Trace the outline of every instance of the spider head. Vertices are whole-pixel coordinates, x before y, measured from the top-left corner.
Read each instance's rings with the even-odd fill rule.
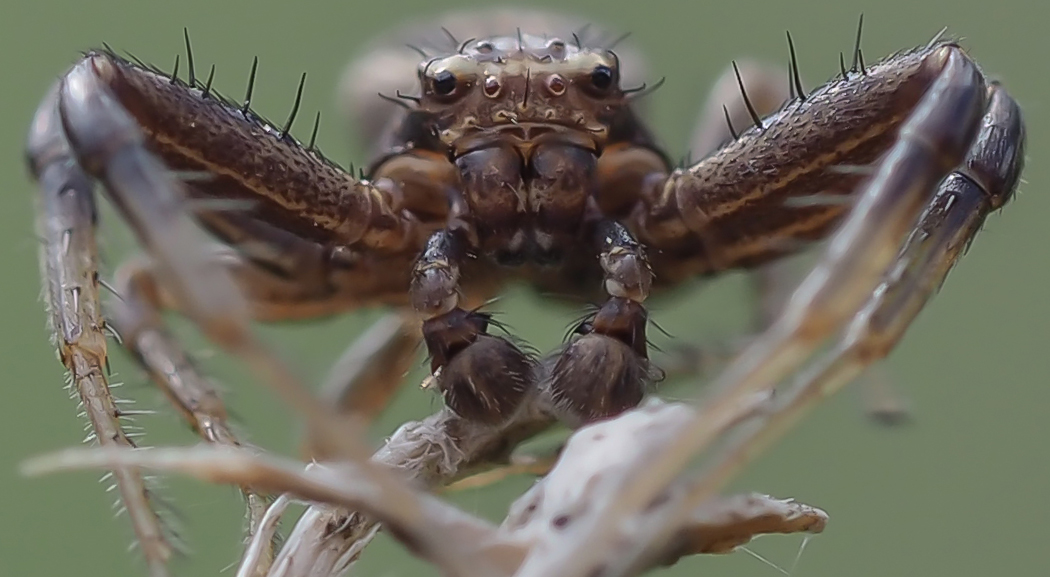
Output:
[[[612,51],[583,47],[558,39],[522,35],[511,37],[500,37],[468,42],[457,53],[420,63],[419,71],[421,90],[420,108],[433,115],[436,135],[454,151],[463,152],[487,146],[497,141],[526,149],[541,138],[566,140],[588,147],[601,148],[607,138],[610,124],[628,102],[619,84],[619,60]]]

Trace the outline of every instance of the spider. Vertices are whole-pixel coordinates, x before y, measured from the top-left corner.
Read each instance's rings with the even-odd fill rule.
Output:
[[[749,348],[749,372],[723,375],[731,382],[776,382],[835,331],[847,327],[833,382],[886,356],[991,213],[1011,199],[1023,167],[1024,127],[1017,103],[954,43],[940,39],[867,65],[858,46],[834,78],[809,92],[803,88],[793,54],[788,77],[760,66],[736,66],[719,80],[693,141],[697,162],[676,168],[642,120],[643,72],[633,51],[546,13],[499,12],[454,20],[439,35],[413,28],[411,48],[380,46],[351,68],[341,83],[374,154],[360,174],[339,168],[315,147],[319,115],[306,144],[291,136],[303,83],[288,121],[277,127],[250,108],[256,60],[243,103],[218,95],[187,53],[185,77],[161,71],[107,49],[87,53],[53,86],[36,113],[26,148],[31,175],[38,182],[44,277],[56,343],[101,444],[132,446],[117,420],[124,414],[108,395],[105,375],[107,334],[112,330],[204,439],[237,445],[218,395],[166,328],[159,313],[172,308],[189,317],[211,341],[242,360],[299,411],[315,416],[330,408],[367,415],[382,408],[422,342],[430,358],[431,382],[456,416],[480,426],[500,427],[540,396],[552,414],[573,426],[615,416],[638,405],[661,373],[649,357],[647,300],[691,279],[744,269],[764,276],[777,261],[830,236],[827,252]],[[313,319],[378,305],[395,308],[346,352],[316,399],[305,393],[290,369],[252,334],[249,322]],[[543,358],[505,331],[483,306],[511,282],[524,282],[547,294],[599,302],[559,349]],[[120,267],[111,286],[98,274],[94,183],[100,183],[146,253]],[[118,471],[116,480],[127,500],[140,493],[133,471]],[[102,285],[119,296],[101,310]],[[314,454],[332,454],[341,448],[317,445]]]

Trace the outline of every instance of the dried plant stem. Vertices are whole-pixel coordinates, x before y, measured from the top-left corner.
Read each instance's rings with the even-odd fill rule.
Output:
[[[215,483],[252,486],[273,493],[288,493],[302,499],[361,511],[375,518],[410,550],[438,566],[448,575],[488,577],[503,575],[521,559],[521,552],[515,555],[513,543],[500,541],[493,526],[468,515],[432,496],[405,490],[403,484],[391,481],[386,475],[377,474],[382,468],[373,464],[334,464],[305,467],[300,463],[262,454],[243,448],[214,445],[206,445],[190,448],[153,448],[134,450],[71,450],[33,460],[24,466],[25,473],[37,474],[64,469],[129,466],[179,472]],[[493,548],[499,555],[486,554]]]
[[[426,486],[440,486],[483,464],[504,461],[516,445],[550,426],[554,421],[541,407],[537,399],[533,399],[509,423],[499,428],[476,425],[459,417],[446,408],[423,420],[402,425],[373,456],[373,461],[392,468],[412,482]],[[379,525],[375,519],[359,512],[323,505],[315,505],[307,510],[290,533],[275,562],[271,577],[307,575],[341,576],[375,535]]]
[[[414,495],[406,508],[398,492],[374,480],[368,470],[375,465],[318,464],[306,465],[237,447],[210,445],[187,448],[129,449],[123,448],[75,449],[34,459],[22,467],[28,475],[89,467],[107,468],[129,466],[184,473],[212,482],[252,486],[282,494],[267,512],[260,533],[247,548],[237,577],[259,575],[263,567],[262,551],[292,497],[359,511],[378,521],[412,552],[435,564],[444,574],[456,576],[508,577],[517,573],[526,557],[557,549],[561,531],[574,522],[574,512],[604,507],[603,494],[588,490],[606,478],[620,476],[652,438],[662,437],[695,412],[687,406],[654,402],[645,408],[579,430],[572,437],[551,473],[515,502],[505,522],[497,528],[429,495]],[[817,508],[758,494],[717,497],[691,510],[664,541],[647,538],[651,524],[677,509],[688,488],[680,482],[669,499],[638,517],[617,520],[624,541],[645,544],[648,550],[637,572],[659,565],[669,564],[686,555],[726,553],[760,535],[772,533],[822,532],[828,516]],[[304,566],[292,561],[305,551],[300,548],[283,555],[272,567],[271,575],[338,575],[353,559],[344,554],[333,558],[345,562],[327,573],[301,572]],[[374,522],[365,537],[352,543],[347,553],[356,556],[375,532]],[[610,562],[618,559],[622,547],[606,553]],[[310,510],[305,516],[309,522],[318,519],[317,510]]]

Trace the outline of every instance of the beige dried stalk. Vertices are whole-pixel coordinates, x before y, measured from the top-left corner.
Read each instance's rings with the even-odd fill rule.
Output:
[[[304,576],[345,574],[381,525],[413,553],[437,565],[445,575],[506,577],[521,572],[524,560],[561,548],[564,533],[579,517],[608,506],[603,486],[623,475],[655,443],[665,442],[674,429],[695,416],[695,410],[682,404],[651,403],[613,419],[582,428],[571,436],[551,472],[514,503],[505,521],[499,528],[460,510],[427,493],[390,480],[391,471],[419,486],[437,487],[481,465],[503,462],[518,443],[553,424],[540,395],[503,428],[475,426],[444,409],[422,421],[404,424],[369,461],[328,463],[307,465],[241,447],[217,445],[132,450],[76,449],[35,459],[24,467],[31,474],[89,467],[134,467],[187,474],[211,482],[252,487],[256,490],[279,495],[246,550],[238,575]],[[676,509],[692,495],[694,482],[682,477],[667,487],[660,501],[636,518],[620,520],[620,540],[644,546],[644,561],[633,573],[673,562],[685,555],[729,552],[761,533],[821,532],[828,517],[819,509],[762,495],[742,495],[711,499],[691,509],[664,540],[650,540],[646,526]],[[275,559],[266,559],[267,544],[290,498],[313,503],[301,517]],[[753,399],[743,414],[752,415],[769,401],[765,397]]]

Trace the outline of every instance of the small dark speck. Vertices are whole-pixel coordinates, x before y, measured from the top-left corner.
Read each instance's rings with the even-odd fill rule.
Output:
[[[568,515],[559,515],[552,520],[552,524],[555,528],[560,529],[565,528],[572,518]]]

